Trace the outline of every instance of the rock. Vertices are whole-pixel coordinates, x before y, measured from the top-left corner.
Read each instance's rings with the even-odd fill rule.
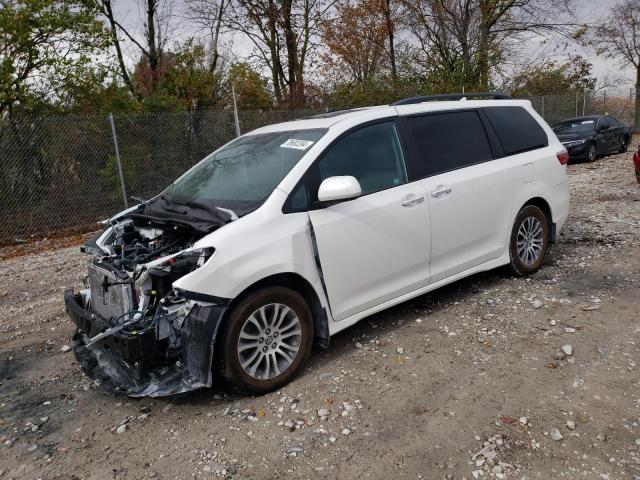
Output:
[[[575,333],[576,331],[576,329],[571,327],[566,327],[565,330],[566,333]]]
[[[528,418],[524,416],[523,416],[519,418],[519,423],[523,425],[527,425],[528,423]]]
[[[287,420],[283,425],[291,430],[293,430],[295,427],[295,423],[291,420]]]
[[[348,428],[344,428],[341,433],[344,435],[349,435],[351,432],[352,431]]]
[[[61,352],[65,353],[70,351],[71,349],[72,348],[68,345],[63,345],[60,350]]]
[[[404,353],[404,349],[402,347],[398,347],[396,350],[396,351],[399,355],[403,355]]]
[[[36,444],[31,445],[28,449],[28,452],[34,452],[38,449],[38,445]]]
[[[550,434],[551,438],[555,441],[560,441],[564,438],[559,429],[555,428],[551,430]]]
[[[127,429],[128,428],[126,424],[124,424],[117,427],[116,432],[117,434],[121,434],[125,432]]]
[[[317,413],[318,415],[321,420],[325,420],[331,415],[331,411],[330,410],[325,408],[322,408],[317,411]]]
[[[551,326],[555,326],[557,325],[557,321],[553,319],[549,320],[549,322]]]
[[[331,437],[330,435],[329,440],[331,443],[335,443],[336,441],[336,437],[332,436]]]
[[[301,446],[293,446],[295,447],[290,447],[287,451],[288,454],[296,453],[296,454],[305,452],[304,451],[304,448]]]
[[[597,434],[596,437],[599,441],[603,442],[607,440],[607,435],[601,432]]]
[[[640,446],[640,438],[637,438],[635,441],[635,445],[638,446]]]
[[[572,420],[568,420],[566,423],[567,428],[572,431],[576,429],[576,425],[574,421]]]
[[[567,344],[563,346],[562,347],[561,349],[564,354],[568,356],[572,356],[573,354],[573,349],[572,345],[568,344]]]
[[[355,342],[355,348],[358,349],[362,349],[363,347],[362,343],[359,342]]]
[[[554,360],[564,360],[566,357],[565,353],[562,351],[556,351],[558,352],[554,352],[553,357]]]
[[[542,301],[536,299],[532,302],[532,306],[537,309],[541,308],[543,305]]]

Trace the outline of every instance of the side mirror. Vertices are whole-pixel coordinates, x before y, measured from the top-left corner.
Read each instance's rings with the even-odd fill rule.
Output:
[[[361,195],[362,191],[358,180],[352,176],[334,176],[326,179],[320,185],[318,192],[318,200],[321,202],[331,202],[341,200],[346,200],[355,198]]]
[[[600,126],[598,130],[599,132],[603,132],[609,130],[610,126],[608,125],[604,125]]]

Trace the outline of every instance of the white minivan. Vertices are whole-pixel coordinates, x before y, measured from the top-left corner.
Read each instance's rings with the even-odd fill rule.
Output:
[[[77,327],[75,353],[84,371],[103,387],[133,396],[164,396],[213,385],[215,378],[224,379],[247,393],[264,393],[286,384],[303,368],[315,342],[327,348],[330,336],[374,313],[477,272],[507,265],[519,276],[536,272],[568,216],[567,151],[528,101],[512,100],[500,93],[409,98],[392,105],[339,111],[261,128],[241,136],[205,158],[156,197],[108,219],[106,229],[82,247],[91,256],[85,290],[65,292],[66,308]]]

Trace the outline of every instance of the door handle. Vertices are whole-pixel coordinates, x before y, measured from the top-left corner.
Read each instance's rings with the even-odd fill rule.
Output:
[[[442,195],[448,194],[452,191],[452,187],[447,187],[441,186],[436,188],[436,190],[432,191],[431,194],[432,197],[436,198]]]
[[[412,196],[402,201],[402,206],[408,207],[409,206],[422,203],[425,199],[423,195],[418,195],[420,196]]]

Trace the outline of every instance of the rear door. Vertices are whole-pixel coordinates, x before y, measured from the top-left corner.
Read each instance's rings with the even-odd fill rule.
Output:
[[[361,127],[347,133],[327,149],[306,174],[307,178],[298,188],[307,188],[310,193],[312,207],[309,214],[315,237],[321,267],[334,319],[341,320],[427,285],[430,240],[428,204],[421,181],[409,181],[403,152],[394,119]],[[362,195],[355,199],[331,205],[312,206],[317,202],[317,191],[321,182],[329,176],[353,175],[361,185]],[[300,197],[299,191],[294,191],[292,198]]]
[[[431,240],[430,279],[434,283],[498,257],[504,252],[507,231],[510,227],[516,176],[514,164],[507,159],[494,159],[494,153],[479,112],[475,110],[463,110],[409,116],[402,119],[408,144],[412,146],[413,161],[420,166],[423,186],[427,193],[430,206]]]

